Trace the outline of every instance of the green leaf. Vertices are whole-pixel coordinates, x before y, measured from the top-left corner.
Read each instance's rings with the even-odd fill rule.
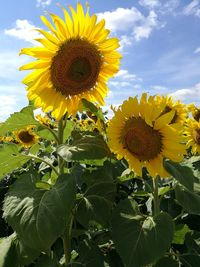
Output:
[[[105,119],[103,113],[101,109],[96,107],[93,103],[90,102],[85,99],[82,99],[82,106],[83,110],[88,111],[92,113],[98,118],[103,121],[105,121]]]
[[[73,121],[67,120],[66,126],[64,130],[63,137],[65,143],[66,141],[70,136],[75,126],[75,123]]]
[[[112,206],[110,202],[103,197],[95,195],[90,195],[92,196],[88,196],[81,199],[78,206],[77,213],[76,217],[80,224],[82,224],[85,228],[89,228],[87,227],[94,222],[98,223],[104,227],[108,227],[109,225],[110,218],[111,214],[111,208]]]
[[[47,129],[42,127],[43,126],[39,126],[37,132],[38,135],[42,138],[46,140],[51,140],[49,141],[55,140],[55,138],[53,134]]]
[[[166,213],[161,213],[153,217],[145,217],[141,215],[138,211],[137,203],[128,199],[124,201],[121,201],[113,213],[112,224],[112,228],[113,238],[116,248],[124,263],[126,267],[140,267],[154,262],[161,257],[162,257],[167,250],[170,246],[172,240],[173,234],[173,222],[171,217]]]
[[[68,222],[75,199],[75,181],[73,176],[69,175],[63,175],[59,177],[55,185],[49,190],[43,190],[36,188],[35,183],[37,182],[32,175],[28,175],[26,174],[15,182],[9,191],[5,199],[4,206],[4,217],[20,237],[25,244],[32,248],[47,251],[55,241],[59,237],[62,235]]]
[[[174,236],[172,242],[172,243],[177,244],[184,244],[185,240],[185,235],[189,232],[191,231],[187,225],[185,224],[180,224],[175,226]]]
[[[104,267],[104,261],[105,259],[103,255],[96,244],[91,241],[87,240],[85,240],[80,244],[79,251],[79,257],[78,262],[82,263],[86,267]]]
[[[34,119],[33,108],[32,106],[28,106],[24,108],[19,112],[16,112],[9,117],[1,126],[0,124],[0,136],[2,136],[6,134],[8,132],[24,128],[25,127],[32,125],[38,125],[39,123]]]
[[[71,162],[69,161],[74,161],[91,160],[102,159],[110,155],[110,151],[102,136],[97,134],[87,132],[83,134],[78,136],[77,137],[73,142],[71,145],[64,144],[59,146],[57,150],[58,155],[59,155],[66,161]]]
[[[10,173],[17,168],[21,167],[21,166],[30,159],[19,153],[18,150],[17,146],[14,144],[3,144],[5,145],[0,145],[0,180],[6,175],[4,174]]]
[[[40,257],[34,266],[35,267],[60,267],[60,266],[57,260],[53,255],[50,257],[46,255],[41,255]]]
[[[23,265],[27,265],[31,263],[40,255],[40,251],[29,247],[22,242],[19,238],[18,236],[17,236],[14,241],[14,243],[17,253],[18,261]]]
[[[11,236],[1,239],[0,244],[0,267],[20,267],[19,263],[17,259],[17,253],[15,248],[13,244],[13,241],[14,235],[11,235]]]
[[[165,257],[161,258],[155,265],[152,266],[155,267],[179,267],[179,263],[175,260],[171,258],[167,257]]]
[[[200,256],[198,255],[190,254],[192,255],[188,254],[190,255],[186,254],[188,255],[182,255],[180,256],[180,260],[184,267],[196,267],[200,266]]]
[[[179,203],[184,209],[190,213],[195,214],[200,214],[200,196],[190,191],[186,188],[182,186],[177,185],[175,189],[176,198]]]
[[[183,185],[188,189],[192,191],[193,191],[193,188],[195,177],[191,168],[182,165],[168,160],[165,160],[164,162],[164,166],[167,171],[181,184]]]
[[[185,239],[185,243],[189,252],[192,254],[195,254],[200,255],[200,233],[198,232],[193,232],[195,233],[190,232],[186,235]]]
[[[107,182],[99,182],[94,184],[88,188],[85,194],[86,198],[87,196],[96,195],[103,197],[108,200],[113,201],[114,201],[116,192],[116,186],[113,182],[109,182],[109,181]]]

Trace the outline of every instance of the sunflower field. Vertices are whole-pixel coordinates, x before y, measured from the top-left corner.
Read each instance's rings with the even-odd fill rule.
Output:
[[[108,113],[101,110],[108,92],[107,81],[119,71],[121,55],[118,51],[119,40],[110,36],[110,31],[106,29],[104,20],[98,21],[96,15],[90,15],[88,3],[84,8],[79,2],[75,9],[69,5],[69,11],[62,7],[64,18],[51,13],[41,18],[47,30],[37,29],[44,37],[37,40],[40,46],[21,49],[20,53],[34,58],[34,61],[22,66],[19,70],[29,70],[23,81],[26,88],[29,105],[11,115],[6,121],[0,124],[0,267],[142,267],[200,267],[200,108],[193,104],[185,105],[169,96],[159,95],[149,95],[144,92],[140,97],[132,95],[118,107],[111,107]],[[38,107],[42,110],[41,114],[37,113]]]

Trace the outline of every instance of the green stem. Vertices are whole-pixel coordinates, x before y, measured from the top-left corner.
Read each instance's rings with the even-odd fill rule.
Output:
[[[52,168],[53,171],[54,169],[54,171],[58,176],[59,174],[56,168],[50,163],[42,158],[38,157],[34,155],[28,154],[30,155],[23,154],[23,156],[25,156],[31,159],[33,159],[43,162]]]
[[[73,215],[71,215],[69,221],[69,223],[67,224],[65,232],[63,236],[62,235],[64,253],[65,257],[65,266],[67,266],[71,259],[71,236],[73,220]],[[63,144],[63,139],[64,129],[66,125],[65,120],[64,122],[63,118],[59,121],[58,126],[58,137],[57,135],[58,143],[57,141],[58,146],[62,144]],[[64,162],[63,158],[58,155],[58,165],[59,173],[60,175],[64,173]]]
[[[160,209],[158,191],[158,177],[154,177],[156,178],[153,178],[153,195],[154,211],[154,215],[158,215],[160,213]]]
[[[68,225],[67,224],[66,230],[62,238],[63,242],[63,245],[65,257],[65,266],[70,263],[71,257],[71,236],[73,221],[73,215],[71,214]]]
[[[58,145],[64,144],[63,143],[63,133],[64,131],[63,118],[59,121],[58,126],[58,137],[57,135],[58,143],[57,141]],[[64,172],[64,162],[62,158],[62,156],[61,158],[58,154],[58,162],[59,174],[63,174]]]

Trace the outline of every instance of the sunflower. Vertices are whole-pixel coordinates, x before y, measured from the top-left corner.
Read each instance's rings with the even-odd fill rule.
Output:
[[[105,20],[97,21],[97,15],[89,16],[89,6],[85,14],[82,5],[78,2],[76,11],[70,6],[71,15],[62,7],[64,14],[64,20],[55,14],[50,14],[53,24],[45,17],[41,15],[41,19],[50,31],[38,30],[45,38],[35,39],[43,46],[22,49],[20,54],[25,54],[36,58],[37,60],[22,66],[19,70],[35,70],[26,76],[23,82],[27,87],[29,100],[34,100],[35,107],[41,107],[44,112],[52,111],[52,116],[58,120],[67,112],[70,115],[74,115],[78,110],[81,98],[84,98],[92,102],[96,102],[103,106],[104,98],[108,94],[107,82],[108,78],[112,77],[118,71],[121,55],[116,50],[119,46],[119,42],[117,38],[108,38],[109,30],[105,29]]]
[[[174,116],[171,121],[170,123],[179,123],[183,124],[185,121],[188,115],[187,114],[187,110],[186,105],[182,103],[178,100],[179,101],[174,102],[173,98],[170,96],[163,96],[157,95],[156,98],[157,102],[164,107],[162,112],[161,115],[165,114],[173,110],[175,111]]]
[[[200,153],[200,121],[197,121],[192,119],[188,119],[186,125],[185,129],[185,133],[187,140],[187,147],[189,148],[191,147],[192,152],[195,154]]]
[[[194,121],[195,119],[198,123],[200,119],[200,108],[197,108],[194,104],[190,104],[189,106],[188,104],[188,111],[191,112],[194,119]]]
[[[18,130],[20,131],[15,131],[14,134],[16,138],[16,140],[26,148],[28,148],[32,146],[34,144],[38,142],[39,138],[39,136],[38,136],[32,131],[33,127],[31,126],[29,127],[28,127],[24,129]]]
[[[37,114],[39,115],[36,115],[36,119],[38,120],[40,124],[44,125],[52,129],[56,127],[55,123],[47,116],[45,115],[46,116],[42,116],[41,114]]]
[[[130,168],[134,170],[139,176],[142,176],[142,167],[146,167],[152,177],[159,175],[163,177],[168,177],[169,175],[165,170],[163,166],[163,159],[168,158],[177,162],[181,161],[185,152],[185,146],[182,144],[183,138],[180,134],[180,127],[178,123],[170,124],[174,116],[175,111],[172,111],[162,114],[163,109],[163,105],[159,105],[154,97],[150,96],[147,100],[147,94],[143,94],[139,103],[137,97],[131,98],[131,97],[122,104],[115,112],[114,116],[109,123],[108,130],[108,143],[112,151],[117,154],[117,158],[120,159],[125,158],[129,164]]]

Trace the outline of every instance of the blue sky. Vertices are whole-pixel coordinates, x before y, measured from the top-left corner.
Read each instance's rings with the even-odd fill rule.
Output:
[[[111,29],[112,36],[117,36],[121,41],[121,45],[120,50],[123,56],[119,73],[109,83],[110,92],[106,100],[107,106],[119,104],[130,96],[140,95],[143,91],[152,94],[172,94],[175,98],[187,103],[195,102],[198,106],[200,103],[200,0],[125,0],[90,0],[90,13],[97,13],[100,19],[105,17],[107,29]],[[20,0],[16,1],[10,0],[1,2],[0,25],[0,97],[1,101],[0,110],[0,121],[8,117],[10,113],[17,111],[27,104],[26,91],[21,82],[26,73],[18,71],[19,66],[31,60],[25,56],[17,56],[21,48],[35,45],[33,39],[37,37],[37,33],[31,30],[35,28],[45,28],[40,19],[40,15],[45,14],[46,10],[61,15],[61,11],[57,4],[58,2],[65,7],[69,4],[76,5],[77,1],[73,0]],[[79,1],[84,4],[86,1]]]

